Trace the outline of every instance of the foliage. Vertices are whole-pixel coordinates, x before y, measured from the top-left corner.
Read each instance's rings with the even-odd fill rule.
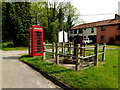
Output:
[[[77,18],[79,14],[77,14],[75,13],[77,9],[72,6],[70,2],[59,2],[59,3],[54,1],[54,2],[47,1],[49,2],[45,2],[33,3],[31,5],[31,11],[33,15],[33,19],[32,19],[35,24],[36,24],[37,21],[37,25],[38,24],[44,27],[44,39],[50,41],[48,42],[53,42],[53,41],[57,42],[57,36],[58,32],[62,30],[66,30],[66,31],[70,29],[73,25],[74,27],[73,21],[77,20],[79,18]]]
[[[10,11],[11,12],[10,16],[14,25],[14,29],[15,31],[14,35],[15,35],[13,39],[14,45],[17,46],[27,46],[28,40],[28,28],[31,24],[31,17],[32,19],[30,12],[30,3],[28,2],[16,2],[18,3],[13,3],[12,7]]]
[[[78,72],[75,71],[71,69],[68,69],[64,67],[57,65],[56,65],[53,63],[49,63],[40,59],[42,59],[42,57],[30,57],[27,55],[22,56],[20,59],[22,61],[29,63],[47,73],[59,80],[62,81],[62,82],[74,87],[75,88],[79,89],[84,88],[118,88],[118,50],[107,50],[106,57],[106,61],[101,63],[100,62],[98,67],[95,66],[87,68]]]
[[[11,3],[7,2],[5,3],[4,1],[2,4],[2,39],[5,41],[12,40],[13,38],[13,31],[12,33],[13,25],[10,17],[10,13]]]
[[[3,41],[8,41],[12,40],[14,44],[14,46],[27,46],[28,40],[28,27],[33,24],[37,24],[43,27],[44,29],[44,40],[46,41],[53,42],[53,41],[57,42],[58,32],[62,30],[66,30],[67,31],[72,27],[75,25],[75,21],[78,19],[79,13],[75,13],[77,12],[77,9],[69,2],[60,2],[50,1],[48,0],[48,2],[31,2],[33,3],[27,2],[11,2],[13,3],[7,2],[3,2],[2,7],[3,8],[2,10],[3,16],[2,14],[3,36]]]
[[[14,2],[10,3],[10,2],[5,3],[7,2],[3,3],[3,11],[2,9],[3,13],[3,40],[6,39],[7,41],[12,40],[13,40],[14,46],[27,46],[28,44],[27,45],[28,41],[28,28],[31,24],[31,19],[32,17],[30,11],[30,3],[28,2]],[[6,36],[7,34],[7,38]]]
[[[50,23],[50,25],[51,29],[48,30],[51,30],[51,37],[52,37],[50,41],[51,42],[57,42],[57,31],[58,33],[57,28],[58,24],[54,22]]]

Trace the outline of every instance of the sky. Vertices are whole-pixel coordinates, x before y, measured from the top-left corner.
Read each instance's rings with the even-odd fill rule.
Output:
[[[117,15],[118,11],[118,3],[120,0],[56,0],[55,1],[56,1],[60,2],[58,1],[62,2],[63,1],[70,1],[74,6],[75,7],[79,10],[77,11],[80,12],[80,16],[79,17],[78,22],[76,22],[76,25],[80,24],[79,20],[80,22],[80,18],[81,19],[87,23],[99,21],[110,19],[114,19],[116,13]],[[110,14],[108,15],[100,15],[102,14]],[[35,0],[38,1],[43,1],[41,0]],[[55,0],[53,0],[49,0],[52,1],[54,1]],[[15,0],[11,0],[13,1]],[[29,0],[31,1],[33,0]]]
[[[71,2],[74,6],[75,7],[77,8],[80,13],[81,16],[79,18],[83,19],[86,23],[94,22],[104,20],[110,19],[114,19],[115,15],[113,14],[105,15],[101,15],[102,14],[114,13],[117,14],[118,12],[118,3],[120,0],[70,0]],[[95,15],[97,14],[101,14],[99,15]],[[92,15],[92,16],[89,15],[93,14]],[[79,24],[78,22],[77,24]],[[86,16],[87,15],[89,16]]]

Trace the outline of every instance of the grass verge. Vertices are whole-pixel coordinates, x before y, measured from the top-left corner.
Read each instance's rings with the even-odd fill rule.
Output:
[[[5,42],[3,43],[2,44],[2,50],[7,50],[5,51],[10,50],[28,50],[28,47],[15,47],[13,46],[13,42]]]
[[[106,48],[120,48],[120,45],[106,45]],[[94,45],[86,45],[86,47],[92,47]],[[101,48],[103,47],[98,47]]]
[[[20,61],[23,61],[29,63],[38,68],[39,68],[46,73],[49,74],[57,79],[70,86],[74,86],[73,87],[78,89],[85,88],[118,88],[118,50],[107,50],[106,57],[105,56],[106,60],[106,61],[101,63],[100,62],[98,67],[94,66],[80,71],[78,72],[75,71],[71,69],[68,69],[64,67],[57,65],[53,63],[49,63],[45,61],[42,60],[42,57],[30,57],[27,55],[23,55],[20,59]]]

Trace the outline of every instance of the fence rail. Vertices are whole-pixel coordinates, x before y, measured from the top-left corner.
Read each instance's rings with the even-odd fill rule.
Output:
[[[80,47],[80,44],[77,44],[76,47],[73,47],[71,42],[70,44],[69,42],[68,46],[65,46],[64,42],[61,46],[57,43],[53,42],[52,44],[44,44],[46,43],[43,44],[44,48],[43,53],[43,58],[45,61],[46,57],[46,52],[51,53],[52,53],[52,57],[56,60],[56,64],[59,64],[59,57],[61,56],[65,57],[65,56],[76,59],[76,71],[79,71],[80,69],[80,60],[89,59],[87,58],[94,57],[95,61],[94,59],[94,65],[97,66],[98,66],[98,55],[101,55],[102,53],[102,61],[106,60],[105,59],[105,54],[106,44],[105,43],[102,45],[97,44],[97,42],[94,46],[90,47],[92,46],[88,47],[87,48],[85,42],[83,47]],[[92,55],[86,56],[86,51],[94,52],[94,55]],[[46,46],[51,46],[52,48],[52,52],[46,50]],[[77,50],[73,52],[76,52],[76,55],[73,55],[72,53],[72,49],[76,49]],[[69,53],[70,54],[66,54],[65,51],[66,47],[68,49]],[[104,47],[102,49],[104,50],[100,51],[99,52],[99,47]],[[83,53],[82,56],[80,55],[80,51],[84,52]],[[62,49],[62,54],[60,54],[60,49]],[[93,49],[94,50],[89,50],[89,49]]]

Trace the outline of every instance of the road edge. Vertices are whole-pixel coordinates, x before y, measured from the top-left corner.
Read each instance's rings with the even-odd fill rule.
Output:
[[[75,89],[75,88],[66,84],[65,84],[62,82],[58,80],[54,77],[53,77],[50,75],[46,73],[39,68],[37,68],[31,64],[27,62],[18,60],[21,62],[25,63],[26,64],[33,69],[37,71],[47,79],[48,79],[54,83],[56,85],[57,85],[62,88],[66,90],[71,90]]]

